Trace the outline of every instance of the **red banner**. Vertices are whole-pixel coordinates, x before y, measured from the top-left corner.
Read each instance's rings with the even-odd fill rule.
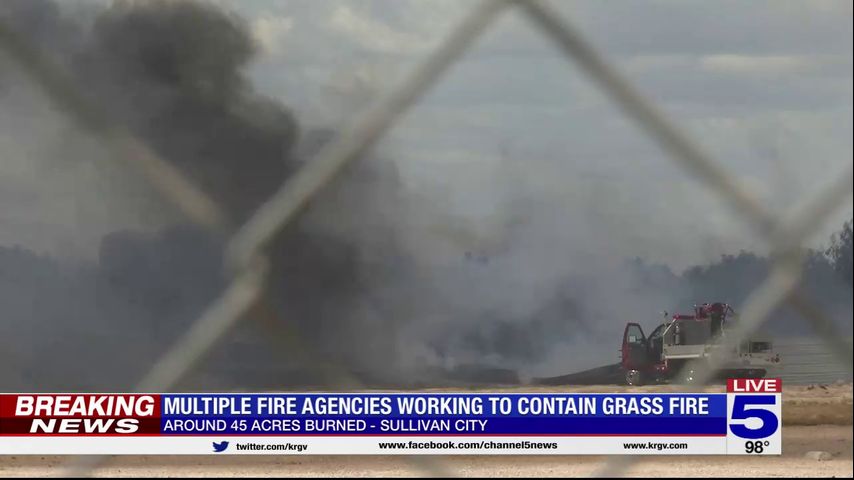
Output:
[[[104,394],[15,394],[13,395],[0,395],[0,435],[147,435],[160,433],[160,395]]]

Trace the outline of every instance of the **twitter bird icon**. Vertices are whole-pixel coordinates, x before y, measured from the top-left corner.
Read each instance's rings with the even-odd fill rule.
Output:
[[[224,452],[228,447],[230,442],[226,441],[222,441],[220,442],[212,442],[213,450],[216,453]]]

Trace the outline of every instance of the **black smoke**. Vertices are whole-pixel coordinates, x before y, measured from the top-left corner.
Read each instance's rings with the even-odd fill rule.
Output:
[[[116,2],[103,10],[64,10],[48,0],[13,0],[0,5],[0,19],[67,70],[77,89],[110,118],[128,128],[221,204],[234,224],[240,224],[289,177],[335,135],[331,130],[309,130],[300,136],[296,119],[287,107],[254,91],[246,77],[246,69],[257,49],[243,20],[210,4],[191,1]],[[77,351],[104,352],[95,363],[106,362],[114,346],[96,342],[96,338],[122,338],[122,332],[142,332],[144,339],[131,335],[147,358],[163,351],[225,286],[221,260],[224,239],[191,226],[174,223],[157,231],[120,231],[106,234],[101,241],[98,267],[88,268],[75,286],[83,291],[71,298],[32,285],[46,305],[16,309],[6,338],[24,338],[34,323],[57,324],[78,335],[60,335],[62,355],[46,355],[43,370],[75,364]],[[377,201],[393,204],[397,180],[394,171],[375,172],[371,164],[348,169],[342,188],[334,187],[313,204],[307,216],[290,226],[271,248],[273,266],[268,309],[298,335],[305,350],[319,352],[325,361],[344,361],[381,355],[389,348],[373,327],[366,333],[358,304],[370,289],[375,271],[386,267],[364,263],[365,248],[345,225],[352,217],[371,227],[385,254],[394,258],[394,237],[381,231],[384,227],[370,206]],[[223,362],[248,365],[265,361],[286,364],[299,356],[286,351],[285,345],[261,341],[272,334],[253,324],[237,332],[243,354]],[[114,385],[117,377],[106,375],[100,380],[87,381],[79,374],[65,375],[69,386],[87,388]],[[8,255],[26,266],[29,252],[17,249]],[[63,317],[59,312],[81,304],[85,313]],[[46,375],[33,381],[39,389],[50,384]],[[126,370],[124,378],[140,374],[143,367]],[[41,311],[48,304],[57,305],[55,314]],[[95,371],[100,365],[78,361]],[[41,259],[50,266],[62,270],[49,259]],[[136,354],[140,367],[147,364]]]

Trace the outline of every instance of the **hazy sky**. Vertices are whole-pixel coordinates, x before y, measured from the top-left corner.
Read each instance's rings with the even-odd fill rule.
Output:
[[[468,226],[486,244],[496,243],[518,216],[545,210],[563,228],[586,230],[602,250],[624,256],[642,256],[678,267],[746,249],[762,250],[761,244],[705,187],[688,177],[517,12],[506,11],[495,25],[379,145],[382,154],[396,162],[407,185]],[[771,208],[782,213],[844,171],[852,162],[852,9],[850,1],[635,1],[631,2],[563,1],[556,5],[647,95]],[[217,2],[245,18],[262,50],[250,73],[258,89],[293,108],[302,124],[341,126],[394,85],[441,39],[474,3],[456,0],[262,0]],[[9,132],[0,132],[0,149],[6,153],[0,164],[0,244],[23,243],[45,251],[88,252],[97,237],[134,216],[87,213],[94,199],[76,205],[76,216],[56,213],[55,201],[39,200],[68,183],[64,169],[47,176],[28,157],[45,155],[45,145],[21,147]],[[852,214],[851,199],[813,240],[822,242]],[[73,173],[85,184],[98,176],[97,169]],[[37,119],[15,119],[14,123],[51,122],[49,110]],[[0,118],[0,127],[13,121]]]

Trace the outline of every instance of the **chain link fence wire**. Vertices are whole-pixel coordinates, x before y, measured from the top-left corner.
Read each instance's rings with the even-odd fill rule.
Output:
[[[233,272],[232,282],[176,343],[156,361],[134,390],[139,392],[170,391],[245,317],[247,312],[262,302],[268,267],[264,249],[279,231],[349,162],[359,157],[410,107],[415,103],[462,54],[508,3],[503,0],[487,1],[474,9],[419,68],[397,89],[318,154],[308,166],[302,169],[234,233],[227,249],[226,262]],[[5,25],[0,24],[0,47],[40,86],[51,101],[111,148],[113,155],[136,167],[149,183],[197,224],[218,231],[228,229],[228,222],[222,208],[143,142],[108,118],[79,94],[69,77]],[[105,460],[106,456],[89,456],[70,462],[64,474],[73,477],[88,475]],[[409,462],[432,476],[451,477],[451,471],[431,458],[408,456]],[[350,389],[363,387],[341,366],[328,364],[336,381],[329,387]],[[274,318],[264,324],[278,326],[283,323]],[[280,334],[273,340],[286,341],[289,336]],[[288,347],[296,347],[295,342],[288,342]]]
[[[148,145],[122,126],[113,121],[83,96],[80,90],[62,70],[27,42],[10,27],[0,22],[0,49],[9,56],[11,60],[39,86],[56,108],[69,116],[76,124],[95,136],[110,150],[114,157],[137,169],[147,182],[191,220],[205,228],[219,229],[228,223],[223,212],[212,198],[193,184],[173,166],[154,152]]]
[[[851,197],[853,172],[849,167],[831,184],[784,216],[776,216],[760,204],[738,181],[677,126],[662,110],[642,96],[570,21],[545,0],[481,0],[401,84],[382,97],[276,191],[241,225],[233,225],[215,200],[216,192],[203,192],[139,138],[89,104],[66,75],[8,27],[0,22],[0,49],[41,88],[45,95],[60,109],[109,148],[114,157],[128,163],[165,198],[196,224],[231,235],[224,259],[232,281],[168,351],[156,360],[134,391],[170,391],[243,320],[258,313],[273,330],[272,341],[281,341],[298,351],[299,339],[273,312],[265,298],[268,269],[266,247],[343,168],[371,148],[424,95],[494,22],[500,12],[511,6],[530,20],[534,28],[553,41],[569,62],[578,66],[618,107],[678,165],[714,192],[729,209],[768,242],[774,263],[766,279],[748,296],[739,321],[723,339],[725,346],[735,346],[758,329],[775,309],[786,302],[799,314],[850,375],[852,368],[852,347],[826,313],[800,289],[805,238]],[[439,457],[409,457],[413,467],[430,476],[452,476],[455,472]],[[636,456],[608,457],[593,476],[622,476],[642,457]],[[69,463],[64,473],[73,476],[91,475],[105,457],[82,457]],[[364,387],[342,368],[333,364],[330,387],[356,389]],[[713,378],[721,360],[714,358],[706,365],[694,361],[685,368],[703,368],[696,383],[702,385]]]

